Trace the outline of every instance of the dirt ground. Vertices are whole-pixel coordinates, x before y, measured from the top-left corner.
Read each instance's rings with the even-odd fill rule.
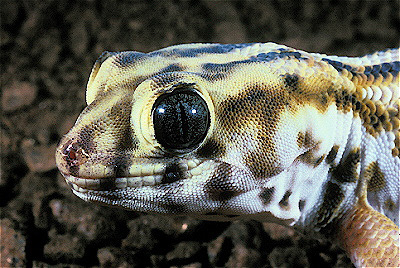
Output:
[[[133,50],[147,52],[174,44],[196,42],[214,42],[231,43],[272,41],[308,51],[339,55],[358,56],[398,45],[400,34],[399,1],[370,0],[366,1],[200,1],[69,1],[1,0],[1,122],[1,161],[0,196],[1,218],[1,267],[245,267],[353,267],[349,260],[340,249],[329,241],[313,239],[277,225],[252,221],[242,221],[231,223],[209,222],[182,217],[174,218],[147,215],[85,203],[73,195],[55,167],[54,155],[57,142],[70,128],[85,105],[85,86],[93,63],[104,50],[114,51]]]

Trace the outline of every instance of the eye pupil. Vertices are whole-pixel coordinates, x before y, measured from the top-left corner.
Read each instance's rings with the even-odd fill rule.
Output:
[[[187,150],[192,149],[201,143],[207,133],[210,124],[209,111],[206,103],[200,95],[194,91],[189,89],[182,89],[180,90],[176,90],[171,93],[167,93],[160,96],[153,105],[153,121],[156,138],[161,145],[167,149],[174,150]]]

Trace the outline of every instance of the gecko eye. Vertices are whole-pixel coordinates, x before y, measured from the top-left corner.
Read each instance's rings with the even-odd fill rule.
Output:
[[[206,135],[210,124],[210,117],[208,108],[206,103],[202,97],[194,90],[186,89],[177,89],[172,92],[161,95],[155,102],[153,106],[153,120],[155,135],[158,142],[167,149],[174,150],[189,150],[194,148],[202,142]]]

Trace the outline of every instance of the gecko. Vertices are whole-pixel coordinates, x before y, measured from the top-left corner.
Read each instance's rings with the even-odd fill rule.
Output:
[[[329,56],[324,54],[310,53],[274,43],[212,44],[199,43],[176,45],[148,53],[132,51],[118,52],[104,52],[95,63],[88,81],[86,93],[87,107],[83,110],[72,129],[62,138],[56,152],[56,164],[75,195],[86,201],[142,212],[171,215],[186,215],[207,220],[229,220],[252,219],[260,221],[274,222],[300,230],[315,232],[338,242],[348,255],[356,267],[373,266],[399,266],[399,172],[400,168],[399,99],[399,49],[389,49],[360,57]]]

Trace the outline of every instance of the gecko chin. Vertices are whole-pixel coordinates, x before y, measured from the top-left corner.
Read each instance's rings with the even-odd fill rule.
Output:
[[[299,218],[291,212],[278,201],[282,199],[277,192],[270,191],[271,199],[270,203],[266,205],[266,193],[257,187],[257,183],[251,179],[249,174],[231,165],[230,170],[235,174],[235,178],[243,183],[237,184],[229,182],[228,177],[212,176],[207,179],[196,177],[179,179],[173,182],[162,183],[163,175],[140,177],[86,179],[68,175],[64,177],[76,196],[88,202],[142,212],[173,215],[189,215],[203,220],[224,221],[230,221],[242,218],[262,219],[286,225],[293,225]],[[216,164],[210,160],[202,164],[206,166]],[[145,181],[145,177],[157,177],[149,179]]]

